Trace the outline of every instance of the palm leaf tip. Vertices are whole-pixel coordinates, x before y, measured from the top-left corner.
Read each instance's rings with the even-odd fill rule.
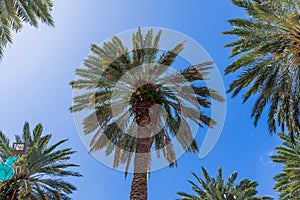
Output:
[[[39,21],[45,24],[50,26],[54,26],[54,22],[51,13],[53,5],[52,1],[47,0],[21,1],[8,0],[1,2],[1,22],[0,33],[1,37],[0,48],[0,61],[3,57],[4,49],[13,42],[12,39],[11,32],[19,32],[22,28],[24,23],[27,23],[34,27],[38,27]]]

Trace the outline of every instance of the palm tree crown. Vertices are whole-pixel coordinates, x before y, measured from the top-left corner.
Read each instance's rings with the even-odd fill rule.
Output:
[[[194,195],[183,192],[178,192],[179,195],[182,196],[181,200],[264,200],[270,200],[273,198],[266,196],[257,196],[257,192],[256,187],[257,189],[258,184],[257,182],[246,179],[241,180],[239,183],[235,184],[237,178],[237,174],[236,172],[230,175],[226,182],[225,182],[222,171],[222,167],[218,169],[218,174],[216,178],[210,177],[208,173],[204,167],[202,167],[202,171],[204,179],[199,178],[195,173],[192,173],[198,182],[196,183],[190,180],[188,182],[192,185],[192,189],[197,193]]]
[[[275,187],[276,191],[280,193],[280,200],[294,200],[299,199],[300,193],[300,167],[299,169],[300,163],[300,139],[299,135],[295,136],[294,144],[292,143],[288,136],[287,136],[282,133],[279,135],[283,142],[283,146],[276,147],[277,154],[271,157],[273,162],[278,163],[284,164],[283,170],[280,174],[275,177],[276,183]]]
[[[299,2],[295,0],[277,0],[273,1],[257,0],[231,0],[235,5],[246,10],[249,17],[246,19],[237,18],[229,20],[230,23],[234,28],[224,33],[227,34],[238,36],[238,40],[226,45],[228,47],[233,47],[230,58],[240,55],[231,65],[226,68],[226,75],[240,70],[240,74],[236,80],[232,82],[228,91],[235,97],[242,89],[246,90],[243,97],[243,102],[247,101],[250,96],[254,96],[257,98],[252,110],[252,116],[256,125],[261,116],[264,109],[269,105],[268,114],[268,120],[269,130],[271,133],[276,132],[276,127],[287,128],[292,138],[294,134],[299,132],[299,116],[300,72],[299,68],[300,56],[300,15]]]
[[[111,41],[104,43],[103,47],[92,45],[91,49],[92,53],[85,61],[83,67],[76,70],[78,78],[70,83],[74,89],[86,90],[85,93],[74,97],[72,112],[77,112],[88,109],[94,112],[83,120],[83,127],[86,134],[96,131],[90,145],[90,151],[98,151],[106,147],[106,155],[114,153],[113,167],[117,167],[121,164],[126,164],[126,174],[133,155],[135,152],[134,171],[142,174],[150,171],[150,156],[138,159],[137,154],[149,154],[153,147],[158,156],[162,153],[172,167],[176,164],[176,157],[171,138],[175,137],[186,151],[195,152],[199,150],[187,120],[192,120],[200,126],[204,125],[213,126],[216,122],[199,110],[199,106],[206,108],[210,107],[209,97],[223,102],[223,98],[212,89],[199,85],[199,81],[203,81],[208,70],[211,66],[211,62],[194,65],[181,70],[171,70],[171,66],[179,53],[183,50],[184,42],[179,43],[169,51],[159,51],[159,44],[161,30],[155,37],[150,29],[145,36],[142,35],[141,28],[133,36],[133,50],[129,51],[118,37],[113,37]],[[148,166],[142,166],[137,169],[137,163],[144,163]]]
[[[38,200],[47,199],[71,199],[67,196],[77,189],[75,186],[63,180],[62,177],[73,176],[81,176],[79,173],[67,170],[70,167],[78,167],[78,165],[67,163],[71,155],[76,153],[69,148],[66,148],[58,150],[57,148],[68,140],[62,140],[52,145],[49,145],[51,134],[42,135],[43,128],[41,124],[37,125],[31,133],[28,122],[24,124],[23,133],[21,136],[17,135],[15,137],[16,142],[21,142],[26,144],[26,153],[14,164],[21,167],[21,172],[15,175],[13,179],[0,183],[0,188],[1,192],[0,199],[34,199]],[[0,131],[0,152],[3,159],[13,156],[13,154],[9,139]]]

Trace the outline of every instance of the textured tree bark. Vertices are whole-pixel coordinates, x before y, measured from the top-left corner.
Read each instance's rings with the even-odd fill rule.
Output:
[[[138,132],[139,136],[137,143],[136,152],[134,160],[134,175],[131,186],[130,199],[131,200],[147,200],[148,198],[148,192],[147,194],[148,188],[147,189],[148,182],[148,178],[150,159],[150,152],[153,141],[153,137],[151,137],[151,133],[148,127],[138,127]]]
[[[155,90],[155,86],[151,83],[143,83],[142,87],[137,88],[136,92],[133,94],[130,100],[130,104],[132,105],[132,111],[134,112],[135,116],[136,123],[138,124],[137,133],[137,142],[135,150],[134,165],[134,175],[131,186],[130,200],[147,200],[148,198],[147,186],[148,182],[148,175],[150,167],[150,152],[154,137],[151,134],[150,128],[152,120],[150,114],[150,109],[156,102],[145,93],[150,90]]]

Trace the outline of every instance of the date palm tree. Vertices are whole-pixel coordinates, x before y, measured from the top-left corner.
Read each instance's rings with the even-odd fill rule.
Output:
[[[212,64],[208,62],[187,67],[179,71],[173,72],[171,67],[179,53],[183,50],[184,45],[183,41],[169,51],[159,51],[159,42],[162,31],[155,36],[151,28],[144,37],[140,28],[133,36],[133,48],[130,52],[118,37],[113,37],[111,41],[104,43],[103,47],[92,45],[91,50],[92,54],[85,60],[83,67],[76,69],[77,79],[71,82],[72,88],[81,90],[81,94],[74,97],[73,104],[71,108],[72,113],[84,110],[91,110],[92,114],[86,117],[82,123],[86,134],[95,133],[90,143],[90,151],[95,152],[105,148],[107,156],[114,153],[113,167],[117,167],[122,164],[126,165],[125,177],[132,159],[134,157],[134,174],[131,186],[130,199],[135,200],[146,200],[148,175],[150,171],[151,149],[155,149],[159,157],[161,151],[171,167],[176,165],[176,157],[172,139],[176,138],[184,150],[191,152],[198,152],[198,146],[193,137],[188,121],[190,120],[201,126],[206,125],[210,127],[214,126],[216,122],[204,114],[203,110],[210,107],[210,98],[223,101],[222,97],[214,90],[200,85]],[[199,106],[203,109],[200,113]]]
[[[6,199],[10,200],[15,199],[23,199],[25,200],[30,199],[34,200],[50,199],[56,200],[65,199],[70,199],[69,195],[77,188],[72,184],[65,181],[63,177],[73,176],[78,177],[82,176],[77,172],[69,171],[68,168],[77,167],[79,166],[77,165],[69,163],[70,156],[76,152],[69,148],[59,149],[57,148],[68,140],[62,140],[52,145],[49,144],[51,138],[51,134],[42,135],[43,128],[41,124],[39,124],[31,131],[28,123],[25,123],[22,135],[15,135],[15,142],[21,142],[26,144],[26,153],[19,158],[13,166],[21,166],[21,171],[17,172],[11,180],[0,182],[0,199],[2,200]],[[14,156],[9,139],[0,131],[0,152],[1,156],[4,160],[10,157]]]
[[[295,136],[295,140],[293,144],[290,140],[289,137],[282,133],[279,135],[283,142],[283,145],[276,147],[277,155],[272,156],[272,161],[276,163],[280,163],[284,165],[283,171],[279,175],[275,176],[276,184],[274,188],[276,191],[280,193],[280,200],[294,200],[299,199],[300,193],[300,167],[299,169],[300,163],[300,139],[299,135]]]
[[[53,5],[52,0],[2,0],[0,3],[0,58],[2,58],[4,48],[8,45],[12,43],[12,39],[11,35],[12,31],[18,32],[22,27],[22,23],[28,23],[33,26],[38,28],[38,23],[39,19],[42,23],[52,26],[54,25],[53,19],[50,13],[52,9]]]
[[[192,186],[193,191],[197,194],[190,194],[183,192],[177,192],[181,196],[180,200],[236,200],[270,200],[273,198],[266,196],[257,196],[257,189],[258,184],[257,182],[246,179],[241,180],[240,182],[235,184],[236,179],[238,174],[235,172],[229,176],[229,177],[225,183],[222,171],[222,167],[218,169],[218,174],[216,178],[210,177],[208,173],[204,167],[202,167],[202,171],[204,179],[200,178],[194,173],[192,173],[198,183],[192,182],[194,181],[188,180],[188,181]]]
[[[233,97],[245,90],[243,97],[243,102],[246,102],[253,95],[256,99],[255,103],[252,109],[252,115],[255,126],[266,108],[268,112],[268,125],[270,133],[275,133],[279,126],[282,130],[287,129],[293,140],[294,133],[299,133],[299,116],[300,72],[299,68],[300,56],[300,6],[299,1],[293,0],[277,0],[271,1],[267,0],[232,0],[233,4],[246,10],[248,18],[235,18],[228,21],[234,29],[224,33],[238,37],[239,38],[235,41],[225,46],[232,47],[230,58],[238,56],[226,69],[226,74],[236,73],[240,75],[230,85],[228,92],[231,92]]]

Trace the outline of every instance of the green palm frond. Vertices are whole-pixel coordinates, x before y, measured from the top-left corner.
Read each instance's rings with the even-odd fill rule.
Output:
[[[257,182],[248,179],[244,179],[237,183],[235,183],[237,176],[236,172],[230,175],[226,182],[225,182],[222,171],[222,168],[219,168],[217,177],[210,177],[206,169],[202,167],[203,179],[199,177],[194,173],[192,173],[197,182],[196,183],[190,180],[187,181],[192,185],[192,188],[195,194],[190,194],[183,192],[176,193],[182,197],[177,200],[203,200],[201,199],[209,200],[213,199],[214,200],[233,200],[237,199],[250,200],[263,200],[261,199],[270,200],[273,198],[266,196],[258,196],[257,193],[258,193],[256,189],[258,185]]]
[[[284,200],[291,199],[293,200],[298,198],[300,194],[300,187],[299,189],[300,181],[300,140],[298,134],[294,139],[293,143],[288,136],[283,133],[279,134],[279,136],[282,139],[283,145],[276,147],[277,155],[271,156],[272,162],[279,163],[284,165],[283,171],[278,175],[274,178],[276,182],[274,189],[280,193],[280,199]]]
[[[198,152],[198,146],[187,122],[191,120],[201,126],[213,127],[217,122],[205,115],[204,109],[210,109],[212,99],[223,103],[224,98],[211,88],[206,87],[203,83],[213,63],[209,61],[184,68],[170,74],[170,69],[184,48],[184,42],[179,43],[169,51],[163,51],[159,49],[159,42],[163,31],[156,33],[151,29],[144,35],[139,27],[137,32],[133,34],[132,41],[133,50],[129,50],[123,42],[117,37],[113,37],[111,41],[105,42],[102,46],[92,45],[91,50],[92,54],[87,57],[82,66],[76,70],[77,79],[70,82],[73,89],[85,92],[73,98],[73,103],[70,109],[72,113],[86,110],[93,111],[82,122],[85,134],[94,134],[90,143],[90,148],[92,152],[106,149],[106,155],[115,153],[113,166],[117,167],[121,164],[125,164],[127,171],[132,157],[136,151],[138,140],[136,138],[139,134],[133,124],[139,124],[142,116],[138,116],[142,104],[146,102],[150,105],[159,105],[162,109],[154,119],[151,130],[158,133],[151,140],[151,149],[156,151],[157,156],[163,155],[172,167],[176,164],[176,156],[172,141],[173,137],[177,139],[185,151]],[[140,73],[127,73],[142,68]],[[179,123],[184,127],[184,131],[179,129]],[[152,80],[145,84],[143,79]],[[129,100],[125,94],[131,94]],[[114,96],[116,89],[119,95]],[[123,84],[117,85],[120,80]],[[119,112],[113,113],[113,109]],[[163,127],[159,131],[157,127]]]
[[[5,47],[12,44],[12,35],[11,37],[12,32],[17,32],[21,30],[24,23],[28,23],[34,27],[38,27],[38,21],[40,20],[41,22],[50,26],[54,26],[54,22],[51,13],[53,6],[52,0],[2,0],[0,3],[0,59],[2,59]]]
[[[20,136],[16,136],[17,140],[26,144],[26,153],[14,164],[20,166],[21,166],[21,173],[15,175],[15,177],[11,180],[0,183],[0,189],[1,193],[0,198],[1,199],[15,195],[15,198],[22,199],[70,199],[69,195],[77,188],[74,185],[63,180],[63,177],[67,177],[71,176],[80,177],[80,173],[74,171],[70,171],[69,168],[77,167],[79,166],[68,162],[75,151],[69,148],[57,149],[57,148],[68,140],[62,140],[50,146],[51,134],[43,135],[43,128],[41,124],[38,124],[32,131],[30,128],[28,123],[26,122],[23,128],[23,134]],[[7,157],[13,155],[12,150],[9,145],[10,145],[9,141],[1,131],[0,133],[0,150],[1,156]]]
[[[300,125],[299,120],[299,96],[300,72],[299,68],[300,56],[299,44],[300,40],[299,2],[295,0],[274,1],[252,0],[231,0],[235,5],[246,10],[248,14],[248,19],[235,18],[228,21],[234,29],[223,33],[239,37],[236,41],[226,45],[228,47],[232,47],[232,49],[230,57],[237,57],[225,70],[225,74],[237,73],[240,75],[230,85],[228,92],[232,93],[233,97],[240,93],[244,89],[243,102],[245,102],[252,96],[257,97],[252,110],[252,116],[256,126],[264,110],[268,110],[268,123],[270,133],[275,133],[279,126],[282,130],[287,129],[293,139],[294,134],[299,132]]]

